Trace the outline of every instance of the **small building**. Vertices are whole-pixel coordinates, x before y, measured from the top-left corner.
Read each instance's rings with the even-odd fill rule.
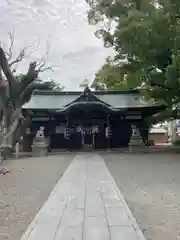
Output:
[[[71,92],[61,91],[35,91],[32,96],[30,101],[23,106],[23,114],[31,117],[31,123],[24,137],[25,150],[31,151],[32,142],[35,137],[38,130],[43,127],[45,136],[48,140],[50,149],[67,149],[71,150],[76,149],[98,149],[115,148],[128,147],[134,128],[139,129],[139,126],[144,117],[150,116],[164,109],[166,107],[152,100],[146,102],[138,90],[122,91],[92,91],[87,87],[84,91],[80,92],[76,91]]]
[[[167,130],[166,130],[162,127],[154,127],[150,130],[149,135],[149,141],[152,141],[154,145],[161,144],[167,144],[168,142],[168,134]]]

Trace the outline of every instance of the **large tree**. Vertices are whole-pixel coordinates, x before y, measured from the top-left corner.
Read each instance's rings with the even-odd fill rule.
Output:
[[[16,58],[13,58],[14,35],[10,32],[10,45],[7,51],[0,45],[0,98],[1,124],[4,130],[4,135],[0,147],[3,151],[5,159],[12,150],[15,144],[19,140],[23,133],[28,123],[28,119],[22,115],[22,105],[29,100],[33,90],[37,88],[40,89],[45,89],[52,88],[56,85],[53,81],[43,82],[38,79],[39,73],[43,72],[47,70],[52,70],[52,67],[45,67],[46,63],[44,58],[38,63],[35,61],[30,63],[26,74],[16,75],[16,68],[17,64],[22,62],[26,56],[27,46],[23,47],[19,54]]]
[[[164,100],[168,106],[168,110],[160,117],[167,118],[177,118],[179,115],[180,89],[180,20],[180,4],[178,0],[159,0],[155,1],[149,0],[117,0],[113,1],[109,0],[94,0],[96,1],[87,0],[90,6],[88,17],[91,24],[95,24],[104,23],[102,28],[95,33],[99,37],[103,37],[105,46],[112,46],[116,53],[113,69],[116,68],[115,72],[119,71],[119,85],[122,86],[123,80],[130,84],[145,89],[146,96],[153,97],[160,100]],[[117,86],[118,82],[116,81],[115,85]],[[96,83],[97,81],[97,74],[96,76]]]
[[[122,67],[122,63],[117,61],[116,61],[110,57],[108,57],[103,65],[95,74],[91,87],[95,89],[96,90],[128,90],[133,89],[139,87],[139,83],[140,83],[139,79],[134,76],[132,80],[132,78],[127,78],[126,74],[123,68]]]

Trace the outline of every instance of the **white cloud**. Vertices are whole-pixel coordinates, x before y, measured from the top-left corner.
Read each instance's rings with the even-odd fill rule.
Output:
[[[87,22],[87,6],[84,0],[0,0],[0,22],[1,26],[0,33],[2,37],[2,41],[7,42],[7,31],[11,31],[15,30],[16,36],[16,46],[15,53],[26,42],[31,43],[39,39],[41,43],[41,47],[31,56],[31,60],[42,56],[46,49],[46,43],[49,42],[50,46],[50,51],[47,60],[49,65],[59,65],[55,69],[53,73],[47,72],[42,75],[43,78],[51,77],[63,85],[68,89],[77,89],[80,83],[86,78],[91,79],[98,68],[103,64],[105,57],[109,55],[112,50],[103,48],[103,42],[94,36],[95,26],[89,26]],[[20,67],[20,71],[24,71],[30,58]]]

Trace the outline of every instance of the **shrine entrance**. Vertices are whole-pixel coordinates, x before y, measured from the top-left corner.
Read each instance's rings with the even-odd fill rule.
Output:
[[[90,125],[84,125],[86,126],[81,126],[82,143],[82,149],[94,149],[95,147],[95,135],[98,130],[97,127]]]

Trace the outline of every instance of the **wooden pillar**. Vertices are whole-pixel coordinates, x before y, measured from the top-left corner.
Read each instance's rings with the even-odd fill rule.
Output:
[[[64,137],[66,141],[66,149],[69,150],[70,148],[69,139],[70,141],[70,135],[69,120],[67,115],[66,118],[66,124],[65,128]]]

